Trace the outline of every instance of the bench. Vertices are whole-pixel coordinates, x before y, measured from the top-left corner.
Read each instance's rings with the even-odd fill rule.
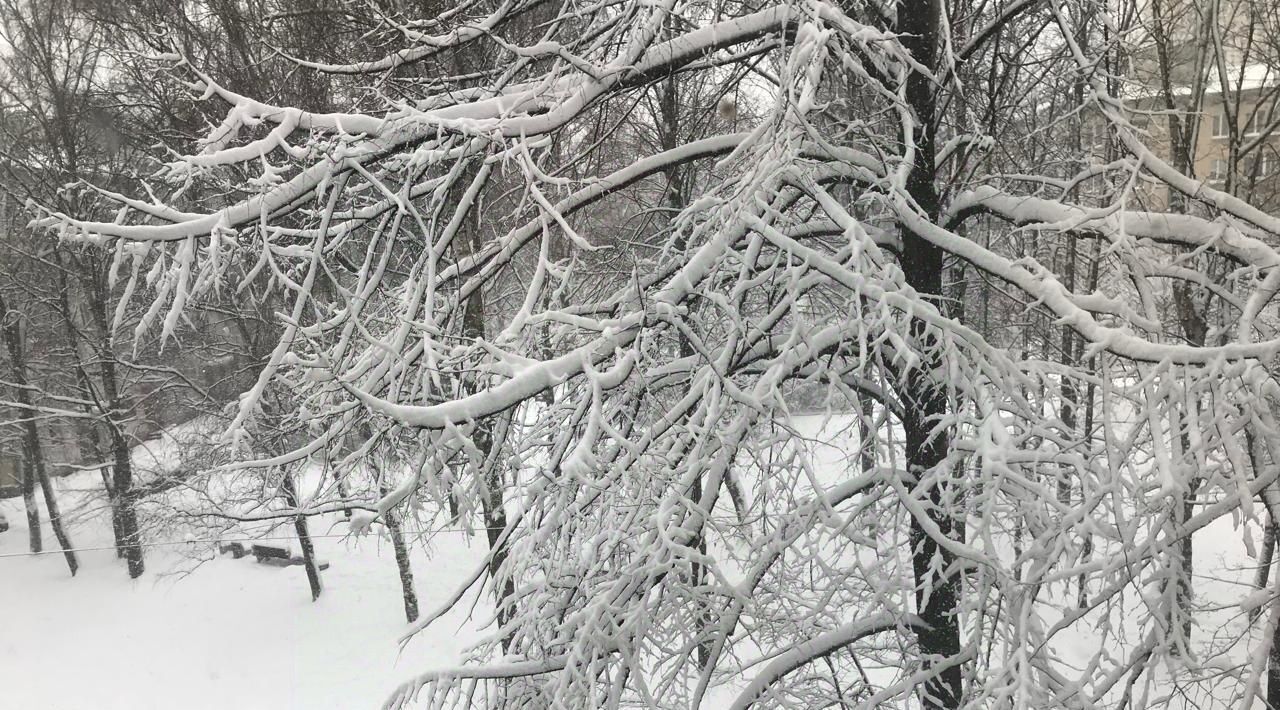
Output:
[[[285,567],[305,564],[305,558],[293,555],[290,548],[256,544],[251,547],[251,552],[259,563],[266,564],[270,566]],[[329,569],[329,563],[317,561],[317,569],[324,570]]]
[[[289,548],[254,544],[251,549],[252,553],[259,563],[269,564],[277,566],[289,566],[292,562],[293,556]]]
[[[305,564],[305,558],[293,555],[290,548],[270,545],[255,544],[247,548],[239,542],[218,543],[218,554],[231,554],[233,558],[238,559],[252,554],[259,563],[277,567],[285,567]],[[318,570],[325,570],[329,568],[329,563],[317,561]],[[0,526],[0,533],[4,528]]]

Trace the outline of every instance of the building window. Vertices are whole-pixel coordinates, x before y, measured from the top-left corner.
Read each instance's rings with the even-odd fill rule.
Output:
[[[1211,170],[1209,176],[1209,181],[1215,183],[1225,181],[1227,170],[1227,162],[1222,159],[1213,159],[1211,166]]]
[[[1256,135],[1267,130],[1270,119],[1270,113],[1267,107],[1261,106],[1257,106],[1250,120],[1247,132],[1248,135]]]
[[[1213,136],[1219,138],[1228,136],[1226,114],[1222,110],[1213,115]]]
[[[1109,137],[1106,124],[1090,121],[1082,126],[1081,132],[1082,146],[1086,149],[1095,150],[1099,150],[1103,149],[1107,146]]]
[[[1264,175],[1265,161],[1257,155],[1248,157],[1244,164],[1242,177],[1247,179],[1260,178]]]

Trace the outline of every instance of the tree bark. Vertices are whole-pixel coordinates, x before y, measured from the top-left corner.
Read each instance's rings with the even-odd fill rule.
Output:
[[[27,519],[29,534],[29,548],[31,553],[41,553],[43,549],[40,522],[40,515],[35,496],[35,475],[29,454],[23,456],[22,475],[22,493]]]
[[[315,557],[313,542],[309,534],[306,516],[299,514],[294,517],[294,528],[298,537],[304,561],[304,565],[309,584],[313,602],[319,599],[322,592],[322,585]],[[295,510],[299,508],[299,499],[297,495],[293,474],[286,471],[283,475],[281,485],[284,496],[288,505]]]
[[[1182,174],[1193,175],[1195,147],[1194,143],[1200,107],[1203,103],[1197,79],[1188,107],[1186,99],[1178,100],[1175,96],[1171,51],[1173,47],[1169,29],[1171,22],[1166,8],[1160,0],[1156,0],[1151,7],[1161,95],[1166,112],[1170,148],[1173,166]],[[1176,625],[1183,638],[1171,645],[1171,653],[1180,654],[1184,644],[1189,644],[1192,627],[1191,605],[1193,597],[1192,577],[1194,568],[1192,533],[1182,531],[1194,511],[1194,494],[1199,485],[1199,478],[1193,475],[1188,482],[1187,490],[1180,491],[1172,502],[1176,535],[1181,535],[1176,550],[1175,604],[1170,611],[1170,632]],[[1192,297],[1192,291],[1187,283],[1177,283],[1172,290],[1178,318],[1185,337],[1191,345],[1204,346],[1208,328]],[[1170,190],[1169,209],[1175,213],[1186,213],[1188,204],[1185,197],[1175,190]],[[1179,435],[1184,453],[1189,449],[1189,437],[1180,431]],[[1231,190],[1232,178],[1228,175],[1227,190]],[[1189,107],[1188,119],[1181,118]]]
[[[1266,685],[1266,699],[1267,707],[1271,710],[1280,710],[1280,625],[1278,625],[1277,630],[1273,635],[1268,662]]]
[[[509,553],[498,542],[508,522],[504,504],[504,492],[503,467],[493,455],[495,447],[501,448],[502,442],[494,436],[499,417],[489,417],[476,422],[472,440],[480,454],[480,460],[474,462],[480,490],[480,499],[486,536],[490,551],[488,570],[495,587],[497,618],[500,629],[505,630],[514,613],[511,603],[514,593],[514,582],[503,570]],[[463,340],[480,340],[486,336],[485,296],[482,288],[477,288],[466,298],[461,326]],[[464,257],[482,249],[479,216],[473,205],[457,237],[462,248],[458,251]],[[509,637],[504,633],[502,642],[505,651],[509,643]],[[474,171],[468,170],[463,173],[470,176]],[[466,387],[476,387],[475,383],[468,383]]]
[[[136,496],[133,491],[133,473],[129,440],[119,416],[125,411],[125,404],[119,391],[111,325],[107,318],[104,295],[96,288],[98,284],[92,283],[87,297],[89,309],[101,336],[101,342],[97,343],[102,399],[106,406],[105,421],[113,457],[113,477],[110,498],[118,520],[117,550],[122,551],[131,578],[141,577],[145,570],[136,505]]]
[[[118,552],[123,554],[130,577],[135,579],[141,576],[145,570],[135,498],[132,488],[132,466],[130,452],[127,441],[114,421],[111,425],[111,435],[114,461],[113,472],[113,488],[110,496],[112,508],[118,521],[119,537],[116,542]]]
[[[662,150],[674,150],[681,143],[682,109],[679,83],[674,75],[668,77],[657,86],[660,121],[656,128]],[[687,208],[690,177],[687,166],[673,165],[664,170],[666,185],[663,205],[672,216]],[[704,668],[709,661],[712,648],[710,634],[714,614],[706,603],[698,601],[695,612],[695,635],[702,639],[696,647],[696,657],[699,668]],[[730,469],[723,478],[736,510],[743,512],[742,496]],[[695,560],[690,566],[690,585],[695,588],[700,587],[707,581],[706,566]],[[679,333],[678,338],[679,357],[684,358],[693,356],[696,352],[685,333]],[[694,505],[700,505],[703,488],[703,480],[700,474],[694,479],[690,492],[690,498]],[[694,545],[695,550],[703,556],[706,552],[706,538],[700,534]],[[687,246],[682,236],[677,241],[677,249],[682,250]]]
[[[1272,492],[1264,489],[1260,495],[1267,512],[1267,521],[1264,530],[1264,541],[1263,558],[1254,583],[1261,589],[1267,584],[1274,559],[1277,537],[1280,532],[1277,528],[1277,505]],[[1272,631],[1266,669],[1266,707],[1272,710],[1280,710],[1280,623]],[[1262,456],[1259,451],[1259,447],[1252,432],[1246,428],[1245,432],[1246,446],[1251,470],[1255,472],[1260,470]],[[1260,608],[1249,612],[1250,623],[1256,621],[1261,612]],[[1280,590],[1280,584],[1271,590],[1273,594]]]
[[[1084,398],[1085,410],[1083,428],[1083,434],[1091,450],[1093,441],[1093,432],[1095,421],[1095,402],[1096,386],[1095,381],[1091,378],[1085,389]],[[1099,277],[1099,263],[1101,259],[1101,244],[1095,239],[1090,262],[1088,280],[1090,292],[1096,291]],[[1078,578],[1078,593],[1077,602],[1079,608],[1086,608],[1088,600],[1087,573],[1081,573]],[[1084,537],[1081,553],[1081,562],[1088,562],[1093,552],[1092,535],[1086,530],[1082,533]],[[1094,355],[1088,359],[1087,371],[1092,374],[1096,374],[1098,370],[1098,355]]]
[[[472,439],[483,458],[477,464],[477,472],[481,486],[481,501],[483,521],[490,552],[488,571],[495,587],[497,618],[500,629],[505,629],[513,616],[512,600],[514,596],[514,582],[504,569],[509,552],[499,541],[508,523],[504,502],[502,466],[492,454],[495,446],[501,446],[494,438],[495,417],[478,421]],[[509,636],[503,635],[504,651],[508,648]]]
[[[1079,392],[1073,379],[1064,374],[1060,380],[1060,418],[1065,429],[1074,433],[1077,425],[1077,412],[1079,405]],[[1077,339],[1071,325],[1063,325],[1061,333],[1061,346],[1060,361],[1064,366],[1064,371],[1075,367],[1077,358],[1076,351]],[[1064,273],[1064,287],[1072,292],[1076,291],[1075,266],[1077,254],[1077,236],[1071,235],[1067,239]],[[1068,468],[1058,471],[1057,494],[1060,503],[1070,503],[1073,487]]]
[[[1276,546],[1277,529],[1275,521],[1268,514],[1268,519],[1264,529],[1263,547],[1255,579],[1255,587],[1259,589],[1265,589],[1268,584]]]
[[[1272,633],[1266,675],[1266,706],[1272,710],[1280,710],[1280,623]],[[1265,587],[1273,561],[1276,544],[1277,530],[1277,524],[1275,519],[1269,512],[1264,537],[1263,564],[1258,571],[1258,581]],[[1256,618],[1256,612],[1251,614],[1251,620]]]
[[[386,522],[391,539],[398,570],[398,575],[401,587],[406,620],[411,623],[418,619],[419,611],[411,565],[407,547],[404,540],[401,518],[399,512],[392,510],[386,514]]]
[[[1065,429],[1074,434],[1077,425],[1080,394],[1077,381],[1063,373],[1060,379],[1060,418]],[[1075,292],[1077,285],[1077,260],[1079,249],[1079,237],[1072,231],[1065,235],[1062,265],[1062,279],[1064,287],[1070,292]],[[1076,367],[1082,345],[1073,327],[1063,323],[1061,330],[1059,362],[1064,365],[1064,373]],[[1088,146],[1084,138],[1086,115],[1081,115],[1076,120],[1074,130],[1074,152],[1077,157],[1077,163],[1074,167],[1078,172],[1086,167]],[[1065,466],[1058,472],[1057,493],[1060,502],[1069,505],[1073,490],[1070,468]],[[1090,35],[1089,28],[1092,11],[1086,8],[1075,30],[1076,41],[1083,51],[1088,51]],[[1086,105],[1086,79],[1083,74],[1077,74],[1073,81],[1072,94],[1074,104],[1078,106]],[[1067,193],[1079,199],[1079,185]]]
[[[49,475],[38,438],[30,445],[33,449],[30,458],[31,466],[35,473],[41,487],[52,530],[59,544],[71,575],[75,576],[78,570],[78,562],[73,545],[65,528],[65,522],[62,517],[54,488]]]
[[[1181,617],[1182,642],[1189,646],[1193,629],[1192,605],[1194,598],[1193,584],[1194,564],[1193,533],[1185,532],[1186,524],[1194,516],[1195,496],[1203,479],[1193,473],[1188,480],[1186,489],[1178,492],[1173,501],[1176,531],[1181,537],[1178,546],[1178,560],[1174,614]],[[1183,284],[1179,284],[1174,287],[1175,305],[1184,334],[1190,344],[1200,347],[1206,344],[1208,324],[1193,300],[1188,287]],[[1190,459],[1188,466],[1194,466],[1194,457],[1189,453],[1191,445],[1189,434],[1185,430],[1177,433],[1184,458]],[[1188,404],[1199,414],[1199,402],[1193,401]],[[1180,652],[1180,644],[1175,643],[1171,650],[1175,653]],[[1189,426],[1185,412],[1182,421],[1184,427]]]
[[[932,430],[947,411],[947,395],[936,383],[934,373],[940,371],[941,359],[936,338],[919,318],[911,323],[912,338],[921,352],[922,362],[903,377],[899,393],[906,410],[904,419],[907,483],[924,508],[927,522],[912,516],[909,534],[918,613],[925,624],[916,633],[921,664],[925,670],[937,669],[924,683],[922,705],[927,710],[948,710],[959,707],[962,694],[962,672],[955,659],[960,653],[958,613],[959,579],[953,569],[953,555],[926,531],[927,524],[935,527],[943,536],[952,537],[956,525],[948,506],[948,483],[937,469],[950,447],[950,432]],[[935,175],[937,105],[932,78],[915,70],[909,77],[905,96],[918,121],[911,135],[903,137],[916,145],[915,159],[907,183],[907,192],[926,219],[938,220],[941,210]],[[941,3],[937,0],[909,0],[899,5],[897,30],[908,53],[930,74],[936,67],[941,28]],[[942,297],[943,251],[921,235],[904,226],[901,264],[907,283],[924,297]]]
[[[384,517],[391,540],[397,567],[406,619],[410,624],[417,619],[419,611],[408,549],[404,539],[402,515],[398,506],[387,511]],[[375,461],[375,471],[378,478],[379,495],[385,497],[389,491],[385,475],[385,470],[380,461]],[[371,437],[371,432],[366,428],[367,435]]]
[[[68,346],[74,355],[76,380],[86,402],[81,409],[87,414],[101,416],[88,401],[97,399],[85,363],[92,358],[85,356],[69,297],[70,291],[67,268],[58,268],[59,283],[58,301]],[[94,462],[103,463],[105,458],[104,450],[109,447],[103,436],[102,429],[91,419],[77,424],[82,447],[82,456],[86,449]],[[124,550],[118,508],[111,504],[111,520],[117,558],[123,558]],[[111,466],[102,464],[99,470],[109,502],[114,500]],[[65,261],[59,256],[57,264],[62,267]]]
[[[32,405],[31,393],[28,385],[21,327],[16,312],[10,311],[4,299],[0,295],[0,316],[3,320],[3,333],[15,386],[15,393],[23,419],[25,457],[23,487],[24,503],[27,507],[29,524],[34,523],[30,529],[32,552],[39,552],[41,547],[38,511],[35,506],[33,487],[35,480],[39,481],[52,529],[61,548],[72,577],[78,571],[78,562],[62,519],[56,497],[44,459],[37,422],[36,411]]]

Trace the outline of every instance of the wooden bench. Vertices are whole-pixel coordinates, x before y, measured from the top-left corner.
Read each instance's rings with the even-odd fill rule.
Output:
[[[289,548],[256,544],[251,547],[251,552],[259,563],[280,567],[292,566],[305,564],[305,559],[301,556],[294,556]],[[324,570],[329,569],[329,563],[317,561],[317,569]]]
[[[290,548],[270,545],[255,544],[247,548],[239,542],[218,543],[218,554],[231,554],[233,558],[238,559],[252,554],[258,563],[279,567],[285,567],[305,564],[305,558],[293,555]],[[318,570],[324,570],[329,568],[329,563],[317,561]]]
[[[255,544],[251,548],[252,553],[258,562],[275,566],[290,566],[293,562],[294,558],[289,548]],[[301,562],[301,558],[297,558],[299,565]]]

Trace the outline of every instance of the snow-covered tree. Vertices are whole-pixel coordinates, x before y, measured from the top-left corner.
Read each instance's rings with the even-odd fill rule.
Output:
[[[367,54],[340,63],[290,55],[295,69],[345,76],[335,111],[314,112],[237,92],[176,51],[154,59],[227,111],[193,155],[169,156],[144,194],[111,194],[120,211],[110,222],[46,210],[39,222],[56,234],[112,248],[119,278],[156,294],[139,328],[168,337],[197,300],[260,278],[287,296],[282,335],[229,428],[231,442],[245,442],[270,391],[288,391],[310,436],[291,451],[207,472],[291,466],[328,453],[339,471],[282,516],[353,506],[357,532],[408,504],[483,516],[491,552],[443,607],[422,615],[414,631],[486,590],[497,603],[489,637],[462,667],[430,670],[405,683],[390,705],[553,707],[747,707],[1106,707],[1210,697],[1247,705],[1263,678],[1280,604],[1266,595],[1267,613],[1213,638],[1192,639],[1177,618],[1181,539],[1220,520],[1256,520],[1258,508],[1280,505],[1271,302],[1280,286],[1280,220],[1175,168],[1140,122],[1117,61],[1138,7],[1067,0],[724,3],[622,0],[599,4],[475,1],[371,12]],[[947,281],[956,273],[981,275],[985,296],[1063,330],[1061,354],[1022,348]],[[850,457],[817,467],[792,409],[802,391],[854,431]],[[1161,306],[1179,282],[1202,286],[1217,325],[1197,344],[1170,335]],[[681,97],[681,128],[642,142],[638,109]],[[1107,161],[1089,160],[1079,147],[1084,115],[1108,146]],[[1233,266],[1220,280],[1191,267],[1205,253]],[[402,465],[370,476],[366,456],[393,450]],[[1145,209],[1171,194],[1197,210]]]

